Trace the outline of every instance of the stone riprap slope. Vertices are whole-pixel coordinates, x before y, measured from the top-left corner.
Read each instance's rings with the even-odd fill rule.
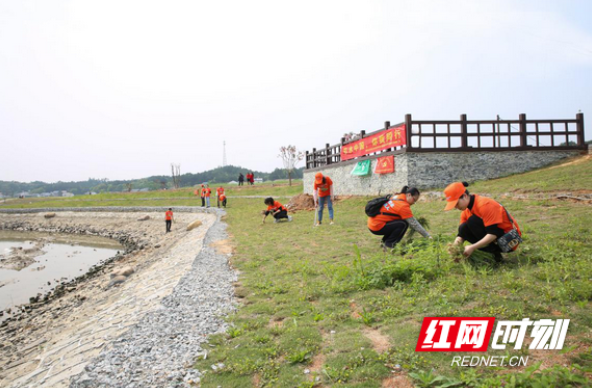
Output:
[[[61,294],[27,307],[17,320],[6,320],[0,330],[0,386],[13,387],[118,386],[182,386],[199,379],[199,373],[190,368],[194,357],[199,354],[206,335],[224,330],[223,316],[232,310],[232,283],[237,276],[228,266],[228,252],[222,253],[203,245],[225,238],[224,225],[218,222],[221,212],[191,208],[174,208],[176,221],[172,233],[164,234],[164,209],[146,208],[100,208],[90,212],[80,209],[56,210],[56,217],[44,219],[45,209],[19,214],[0,213],[0,228],[6,229],[63,232],[104,235],[120,240],[126,248],[126,253],[97,269],[93,275],[67,285]],[[114,284],[111,273],[131,267],[134,271]],[[203,222],[200,227],[187,231],[185,226],[197,220]],[[150,218],[140,222],[147,214]]]

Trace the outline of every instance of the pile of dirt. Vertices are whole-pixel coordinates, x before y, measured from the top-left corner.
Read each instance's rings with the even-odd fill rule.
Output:
[[[287,207],[290,211],[307,210],[313,210],[315,209],[313,196],[308,194],[301,194],[291,198],[291,199],[287,205]]]

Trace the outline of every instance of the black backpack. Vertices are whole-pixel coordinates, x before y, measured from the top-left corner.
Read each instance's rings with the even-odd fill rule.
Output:
[[[367,205],[365,207],[365,212],[368,217],[374,217],[378,215],[383,214],[382,215],[397,216],[397,215],[393,213],[383,213],[380,211],[383,205],[389,201],[391,197],[390,195],[386,195],[388,196],[376,198],[372,200],[368,201]]]

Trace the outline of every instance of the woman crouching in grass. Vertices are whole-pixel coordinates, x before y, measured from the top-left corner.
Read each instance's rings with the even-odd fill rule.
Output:
[[[476,249],[494,254],[495,261],[501,261],[503,252],[509,252],[516,249],[521,240],[521,232],[515,220],[501,204],[492,199],[469,193],[466,188],[470,185],[465,182],[456,182],[447,186],[444,192],[447,203],[445,211],[455,208],[461,211],[460,224],[453,246],[461,247],[465,240],[472,243],[464,247],[463,256],[470,257]]]
[[[394,248],[396,244],[400,242],[404,236],[409,226],[410,226],[424,237],[431,238],[430,235],[414,217],[410,207],[418,201],[421,192],[416,188],[411,188],[404,186],[400,192],[391,196],[382,206],[378,215],[368,218],[368,227],[372,234],[383,236],[381,245],[385,248]]]
[[[269,197],[264,200],[264,204],[268,205],[267,210],[262,211],[263,216],[262,223],[264,223],[266,218],[270,213],[274,218],[274,222],[277,223],[282,219],[287,219],[288,221],[292,221],[292,217],[288,215],[287,210],[282,204],[275,200],[271,197]]]

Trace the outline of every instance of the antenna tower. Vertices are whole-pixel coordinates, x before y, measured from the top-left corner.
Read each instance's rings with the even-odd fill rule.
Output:
[[[224,168],[227,164],[226,151],[225,145],[225,141],[223,141],[223,166]]]

